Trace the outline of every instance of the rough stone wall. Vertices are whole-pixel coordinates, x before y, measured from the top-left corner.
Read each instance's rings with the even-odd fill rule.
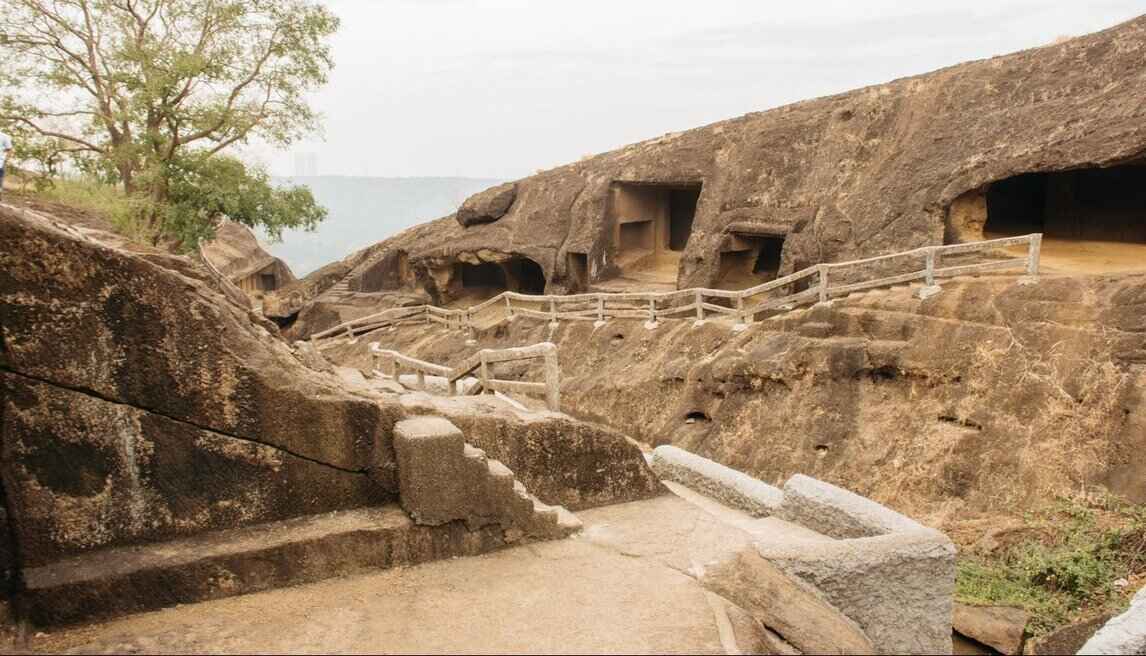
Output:
[[[766,223],[787,230],[782,273],[815,263],[897,251],[943,242],[949,205],[961,195],[1018,173],[1110,165],[1146,155],[1146,70],[1141,66],[1146,40],[1146,16],[1107,30],[1061,43],[961,65],[832,96],[805,101],[642,142],[518,180],[514,204],[497,222],[464,228],[451,216],[425,224],[367,249],[373,251],[401,248],[409,252],[412,264],[424,257],[450,258],[487,249],[527,256],[540,263],[553,290],[567,285],[567,252],[587,253],[592,271],[607,271],[615,255],[606,207],[613,182],[703,183],[691,236],[680,264],[679,286],[713,284],[719,273],[719,248],[726,226],[736,222]]]
[[[210,287],[203,272],[182,258],[152,257],[76,236],[37,219],[0,210],[0,380],[3,386],[0,469],[17,549],[25,564],[40,564],[88,550],[392,500],[397,494],[390,432],[401,411],[349,395],[333,379],[306,368],[269,326]]]

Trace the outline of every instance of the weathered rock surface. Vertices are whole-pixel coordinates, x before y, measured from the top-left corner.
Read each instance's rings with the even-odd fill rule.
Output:
[[[825,535],[840,539],[869,537],[896,532],[918,531],[925,529],[920,524],[871,500],[844,489],[801,474],[795,474],[783,486],[783,499],[778,514],[784,519],[805,526]]]
[[[4,389],[0,469],[5,484],[7,511],[23,566],[42,565],[95,550],[135,544],[394,500],[398,490],[390,432],[401,411],[350,395],[334,379],[304,367],[285,344],[244,308],[218,292],[211,277],[186,258],[130,251],[39,217],[0,210],[0,376]]]
[[[1004,606],[975,606],[959,603],[954,605],[953,627],[955,631],[982,644],[989,646],[1003,654],[1020,654],[1022,650],[1026,626],[1030,614],[1022,609]]]
[[[654,450],[651,467],[662,479],[675,481],[716,499],[729,506],[743,511],[754,517],[770,516],[780,508],[784,497],[783,491],[737,471],[670,445],[661,445]]]
[[[624,435],[601,426],[579,421],[554,413],[526,413],[515,411],[501,402],[483,402],[476,398],[454,399],[412,394],[401,397],[402,406],[409,414],[432,414],[447,418],[465,433],[467,442],[508,466],[529,491],[548,504],[559,505],[574,511],[605,505],[634,501],[664,494],[665,490],[647,464],[638,445]]]
[[[477,345],[466,346],[464,332],[437,328],[401,330],[383,336],[387,347],[440,364],[455,365],[475,349],[519,346],[549,340],[561,351],[562,407],[572,415],[611,427],[650,445],[673,444],[777,486],[797,472],[844,487],[927,522],[939,508],[1012,512],[1095,482],[1136,501],[1146,500],[1146,469],[1140,454],[1146,452],[1146,321],[1146,275],[1112,277],[1043,277],[1037,285],[1024,286],[1008,275],[947,281],[941,294],[921,302],[907,286],[835,300],[831,307],[786,312],[738,334],[716,321],[695,328],[691,321],[665,321],[650,331],[638,320],[615,320],[599,328],[580,322],[564,322],[554,331],[542,321],[523,319],[479,331]],[[827,338],[803,337],[798,329],[807,322],[830,322],[833,334]],[[347,360],[365,357],[365,345],[358,348],[332,351]],[[687,424],[686,417],[699,411],[708,419]]]
[[[505,183],[480,192],[466,199],[458,209],[455,218],[463,227],[497,221],[507,213],[513,204],[516,197],[516,183]]]
[[[1146,94],[1140,64],[1146,17],[1140,17],[1107,30],[1071,40],[768,110],[645,141],[518,180],[514,203],[496,222],[474,225],[475,218],[495,216],[474,198],[458,212],[370,247],[367,251],[404,250],[413,264],[428,258],[453,259],[485,249],[510,251],[538,262],[551,289],[568,288],[576,275],[569,254],[585,255],[586,270],[603,274],[615,265],[617,250],[607,209],[613,183],[701,184],[692,231],[676,274],[679,287],[713,283],[718,278],[720,249],[734,224],[759,225],[786,235],[781,270],[792,271],[817,262],[835,261],[941,243],[952,223],[968,224],[963,207],[953,207],[958,198],[1016,174],[1112,165],[1132,161],[1146,153]],[[493,189],[477,198],[498,197]]]

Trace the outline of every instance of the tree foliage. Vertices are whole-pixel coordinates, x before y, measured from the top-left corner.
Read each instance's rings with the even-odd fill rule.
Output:
[[[265,174],[250,170],[239,176],[240,161],[209,162],[228,148],[254,140],[282,147],[317,128],[317,116],[306,101],[306,94],[325,83],[333,65],[328,38],[338,29],[338,19],[314,0],[0,0],[0,45],[4,67],[0,77],[0,122],[19,138],[21,155],[34,157],[51,169],[66,157],[122,186],[126,194],[143,194],[160,207],[174,201],[172,211],[155,213],[157,223],[174,216],[172,228],[189,231],[194,222],[216,220],[200,212],[214,201],[199,202],[199,213],[187,213],[186,195],[176,199],[174,186],[196,176],[221,176],[226,180],[246,179],[248,185],[266,181]],[[311,224],[316,213],[299,192],[276,194],[268,187],[256,195],[275,204],[249,212],[245,221],[274,227]]]

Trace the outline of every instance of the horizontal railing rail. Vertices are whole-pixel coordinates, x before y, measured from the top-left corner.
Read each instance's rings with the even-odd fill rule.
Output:
[[[370,349],[374,359],[374,370],[390,376],[397,383],[404,369],[416,373],[416,388],[423,391],[427,390],[426,375],[437,376],[445,379],[448,396],[453,396],[462,394],[462,379],[476,372],[478,383],[472,392],[540,395],[545,397],[547,408],[555,412],[560,411],[560,384],[557,348],[553,343],[545,342],[529,346],[500,349],[481,349],[457,366],[452,368],[417,359],[392,350],[382,349],[378,343],[371,344]],[[499,363],[531,360],[543,360],[544,382],[534,382],[497,379],[492,374],[493,366]],[[381,365],[388,365],[385,370]]]
[[[923,281],[922,298],[939,292],[938,279],[975,273],[1020,268],[1033,278],[1038,276],[1042,234],[1031,234],[962,244],[923,247],[902,252],[842,262],[817,264],[783,277],[741,290],[698,288],[659,292],[610,292],[563,295],[532,295],[507,291],[469,308],[453,310],[427,305],[391,309],[353,320],[311,335],[312,341],[344,336],[352,339],[366,333],[410,321],[433,323],[474,333],[474,317],[483,311],[501,306],[505,319],[520,316],[547,320],[553,323],[563,320],[604,322],[610,319],[645,319],[650,326],[662,319],[690,316],[701,323],[711,316],[733,317],[737,328],[748,326],[758,312],[788,309],[807,302],[828,302],[834,297],[874,288]],[[1023,257],[972,263],[944,264],[944,258],[976,254],[1007,247],[1025,245],[1028,251]],[[914,268],[906,271],[887,272],[904,263]]]

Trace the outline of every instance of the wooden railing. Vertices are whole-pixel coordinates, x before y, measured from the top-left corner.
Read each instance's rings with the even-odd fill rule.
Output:
[[[477,371],[477,383],[468,393],[484,393],[527,394],[544,396],[548,409],[556,412],[560,410],[560,386],[557,348],[554,344],[546,342],[530,346],[501,349],[481,349],[456,367],[451,368],[410,357],[396,351],[383,349],[375,342],[370,348],[374,358],[374,370],[389,375],[397,382],[404,369],[416,373],[416,387],[423,391],[427,389],[426,375],[442,377],[446,382],[448,396],[462,395],[461,380]],[[542,360],[544,364],[544,382],[511,381],[493,378],[492,368],[494,364],[523,360]]]
[[[909,251],[845,262],[818,264],[775,280],[738,291],[697,288],[665,292],[594,293],[567,295],[530,295],[507,291],[482,303],[463,310],[450,310],[427,305],[407,308],[395,308],[350,321],[313,335],[312,340],[343,336],[352,337],[407,321],[433,322],[474,333],[473,319],[477,314],[497,306],[504,306],[504,316],[510,320],[519,315],[557,322],[561,320],[602,322],[617,318],[645,319],[650,328],[661,319],[692,316],[699,323],[714,315],[733,318],[738,329],[746,327],[758,312],[791,308],[806,302],[828,302],[834,297],[869,289],[919,281],[925,282],[920,296],[926,297],[939,291],[937,279],[973,273],[1021,268],[1032,278],[1038,276],[1042,234],[1033,234],[971,243],[917,248]],[[1025,245],[1028,249],[1023,257],[944,265],[944,257],[973,255],[1006,247]]]

